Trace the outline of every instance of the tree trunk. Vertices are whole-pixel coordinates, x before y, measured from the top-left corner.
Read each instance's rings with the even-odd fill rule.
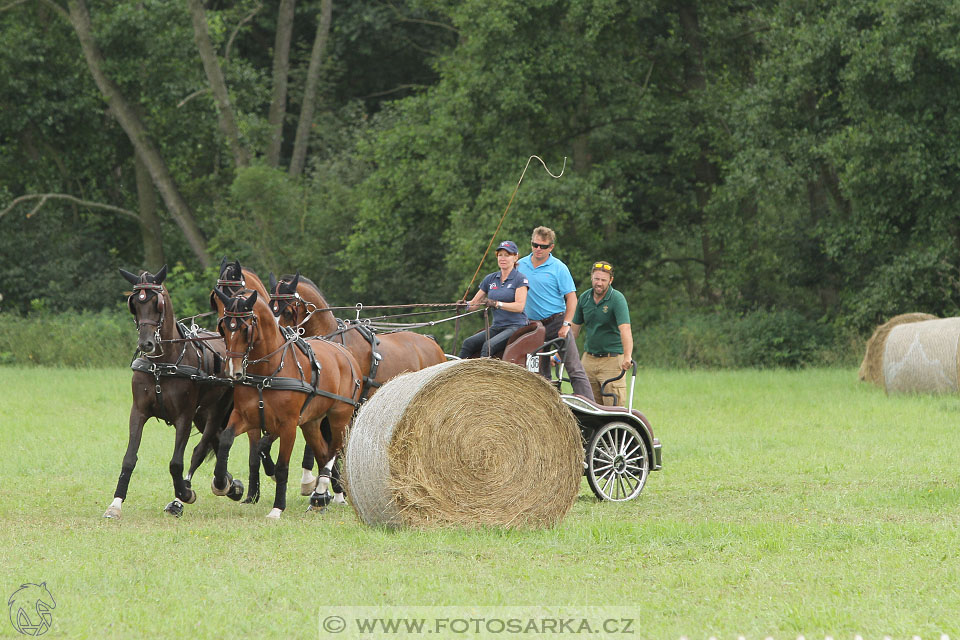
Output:
[[[272,167],[278,167],[283,137],[283,126],[285,117],[289,69],[289,54],[294,17],[295,0],[281,0],[278,16],[273,65],[273,97],[269,113],[270,137],[266,154],[268,164]]]
[[[248,154],[239,141],[239,130],[229,97],[225,80],[209,37],[208,28],[204,7],[201,0],[188,0],[192,19],[195,40],[203,65],[206,74],[217,103],[220,128],[230,147],[234,158],[235,166],[244,168],[249,162]]]
[[[184,234],[188,244],[202,266],[207,267],[210,263],[205,239],[196,223],[193,213],[181,195],[162,157],[155,147],[142,122],[120,91],[118,86],[102,72],[103,58],[93,38],[89,13],[83,0],[68,0],[69,11],[68,18],[78,37],[89,69],[97,85],[114,115],[132,143],[138,156],[142,159],[169,212]]]
[[[157,214],[157,202],[153,184],[148,171],[140,156],[134,153],[135,169],[141,227],[144,249],[144,268],[154,273],[165,263],[161,231]]]
[[[297,128],[293,153],[288,174],[292,177],[298,177],[303,171],[310,132],[313,121],[317,88],[319,83],[320,69],[329,35],[332,18],[332,0],[321,0],[321,18],[318,25],[310,61],[303,102]]]

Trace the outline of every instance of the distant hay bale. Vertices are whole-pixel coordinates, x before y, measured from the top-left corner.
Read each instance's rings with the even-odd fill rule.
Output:
[[[892,329],[886,339],[883,357],[883,376],[885,389],[888,393],[956,393],[958,389],[958,365],[958,346],[960,342],[960,318],[944,318],[900,325]]]
[[[859,370],[859,379],[873,384],[884,389],[883,372],[883,362],[885,343],[890,332],[897,326],[904,324],[932,320],[937,317],[926,313],[906,313],[895,316],[883,324],[877,327],[867,343],[864,357]]]
[[[351,502],[362,522],[372,525],[423,527],[448,526],[492,526],[543,528],[559,524],[575,500],[581,483],[584,453],[579,429],[571,411],[561,402],[558,393],[545,379],[513,364],[486,358],[446,362],[389,380],[360,410],[350,431],[345,454],[345,477]]]

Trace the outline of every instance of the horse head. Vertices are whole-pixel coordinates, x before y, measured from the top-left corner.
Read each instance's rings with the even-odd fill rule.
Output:
[[[298,271],[293,277],[283,276],[278,282],[271,272],[270,281],[270,308],[281,326],[297,326],[306,316],[306,309],[297,290],[300,278],[300,272]]]
[[[134,317],[138,332],[138,349],[147,356],[160,356],[161,335],[167,310],[166,303],[168,296],[162,284],[167,274],[167,267],[165,264],[155,275],[143,270],[139,276],[120,268],[121,275],[129,282],[134,285],[133,291],[127,299],[128,308]]]
[[[224,307],[216,328],[224,340],[228,365],[227,372],[229,377],[238,380],[245,378],[247,362],[258,338],[258,327],[262,326],[260,316],[264,314],[263,303],[257,306],[258,292],[254,290],[247,296],[240,294],[232,296],[216,287],[214,295]]]

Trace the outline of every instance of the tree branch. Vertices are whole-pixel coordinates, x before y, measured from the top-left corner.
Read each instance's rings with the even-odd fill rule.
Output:
[[[188,102],[194,98],[211,91],[212,90],[208,87],[197,90],[187,96],[176,105],[177,108],[181,108]]]
[[[253,19],[254,16],[262,9],[263,5],[262,3],[258,3],[251,11],[251,12],[238,23],[232,32],[225,47],[224,60],[229,61],[232,45],[242,26]]]
[[[48,200],[53,199],[65,200],[78,205],[91,208],[102,209],[114,213],[127,216],[135,220],[140,223],[140,216],[135,212],[108,204],[89,201],[78,198],[67,194],[49,193],[43,194],[27,194],[14,199],[7,207],[0,212],[0,218],[15,208],[18,204],[32,200],[40,200],[27,215],[26,213],[26,218],[30,218],[40,210]]]
[[[435,21],[422,19],[408,18],[395,6],[389,2],[385,2],[395,13],[398,19],[402,22],[406,22],[422,24],[446,29],[458,35],[460,34],[459,30],[451,25]]]
[[[11,9],[18,5],[26,2],[28,0],[14,0],[14,1],[0,7],[0,12],[6,11]],[[56,8],[60,9],[62,13],[62,10],[59,6]]]

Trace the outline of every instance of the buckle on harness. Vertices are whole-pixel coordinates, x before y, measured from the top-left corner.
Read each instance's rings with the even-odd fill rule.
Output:
[[[158,383],[155,388],[155,393],[158,395],[160,395],[162,391],[161,392],[161,387]]]

